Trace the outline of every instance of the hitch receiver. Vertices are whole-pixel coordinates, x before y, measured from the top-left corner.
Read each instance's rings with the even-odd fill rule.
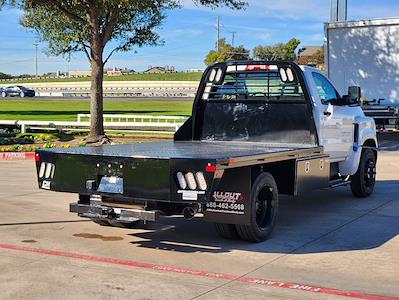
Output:
[[[85,204],[74,203],[70,203],[70,212],[77,213],[80,217],[91,218],[108,220],[112,219],[121,222],[132,222],[140,220],[153,222],[157,222],[159,219],[159,211],[156,210],[150,211],[135,209],[114,208],[105,206]]]

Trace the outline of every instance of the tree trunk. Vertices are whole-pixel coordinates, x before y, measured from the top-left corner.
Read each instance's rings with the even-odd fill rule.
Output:
[[[101,38],[99,21],[100,17],[96,1],[92,0],[88,2],[87,18],[91,29],[91,51],[90,55],[91,69],[91,99],[90,110],[91,116],[90,133],[86,141],[89,143],[104,142],[106,139],[103,123],[103,83],[104,67],[103,56],[104,46]]]
[[[92,72],[91,85],[91,98],[90,111],[91,115],[90,134],[88,138],[87,137],[87,142],[98,142],[102,140],[105,136],[104,128],[103,123],[103,85],[104,65],[102,60],[97,60],[93,59],[91,63]]]

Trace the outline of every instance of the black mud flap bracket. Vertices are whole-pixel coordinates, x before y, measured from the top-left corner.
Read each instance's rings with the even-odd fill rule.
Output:
[[[120,222],[126,223],[133,222],[141,220],[145,221],[156,222],[159,220],[159,211],[155,210],[150,211],[135,209],[114,208],[105,206],[85,204],[74,203],[70,203],[70,212],[77,213],[79,216],[87,218],[103,220],[114,220]]]

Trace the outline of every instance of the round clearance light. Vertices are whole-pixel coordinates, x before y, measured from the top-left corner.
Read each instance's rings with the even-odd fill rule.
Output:
[[[188,186],[191,190],[195,190],[197,187],[197,186],[193,173],[189,172],[187,173],[186,173],[185,177],[186,183],[187,181]]]
[[[182,172],[178,172],[176,175],[180,188],[184,190],[185,189],[187,188],[187,183],[184,176]]]
[[[222,73],[223,73],[222,69],[218,69],[217,72],[215,79],[216,82],[220,82],[220,81],[222,77]]]
[[[211,82],[213,82],[215,80],[216,74],[216,69],[212,69],[210,73],[208,81]]]
[[[46,165],[45,178],[50,178],[50,176],[52,172],[53,165],[51,163],[47,163]]]
[[[197,172],[195,175],[196,180],[200,189],[204,191],[207,189],[207,183],[204,176],[203,172]]]
[[[287,68],[286,73],[287,73],[288,81],[293,82],[294,80],[294,75],[291,69],[292,68]]]
[[[39,178],[42,178],[44,175],[46,167],[46,163],[44,162],[42,162],[40,166],[39,173]]]
[[[285,82],[287,81],[287,75],[284,69],[282,68],[280,68],[280,76],[282,81]]]

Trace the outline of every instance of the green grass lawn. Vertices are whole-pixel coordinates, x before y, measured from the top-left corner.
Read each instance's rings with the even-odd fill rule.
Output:
[[[81,100],[72,101],[58,100],[49,100],[45,101],[35,100],[8,100],[0,99],[0,120],[36,120],[59,121],[76,121],[78,113],[89,113],[89,101]],[[162,116],[166,115],[177,116],[187,116],[191,115],[192,101],[168,101],[160,100],[158,101],[104,101],[104,112],[108,114],[144,114],[156,116]]]
[[[155,74],[138,74],[115,76],[104,76],[104,81],[200,81],[202,74],[201,72],[179,72],[177,73]],[[53,82],[76,82],[89,81],[92,79],[89,77],[81,77],[77,78],[61,78],[39,79],[27,79],[4,81],[0,81],[0,84],[17,84],[30,83]]]

